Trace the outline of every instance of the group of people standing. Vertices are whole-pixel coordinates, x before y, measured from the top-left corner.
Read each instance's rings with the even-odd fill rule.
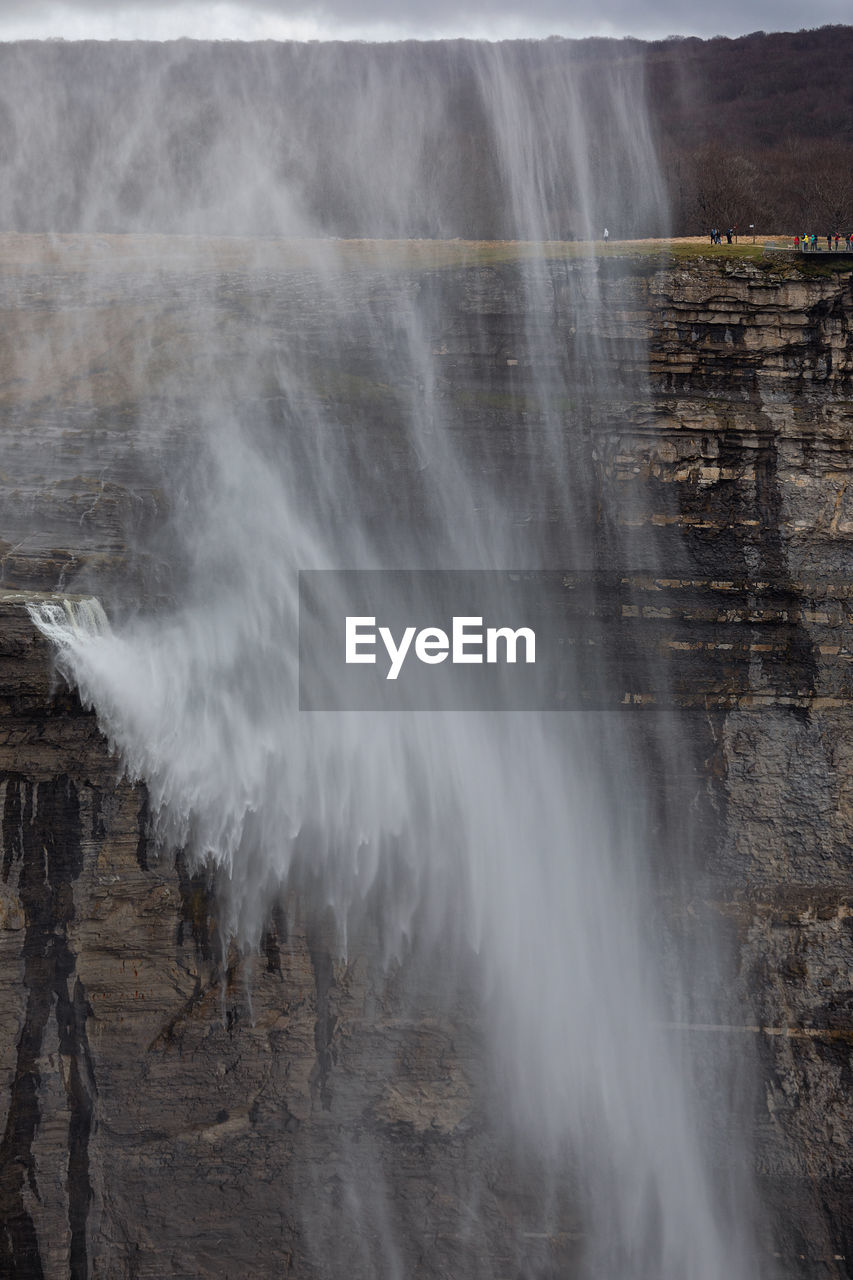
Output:
[[[734,242],[737,243],[737,227],[730,228],[724,233],[721,232],[719,228],[713,227],[710,233],[711,244],[722,244],[722,235],[725,234],[726,238],[728,244],[732,244],[734,237]]]
[[[814,231],[811,235],[805,233],[801,236],[797,235],[794,239],[794,248],[803,252],[818,251],[822,248],[817,235]],[[836,232],[833,237],[832,233],[826,235],[827,251],[838,251],[842,237]],[[853,249],[853,231],[844,237],[844,251],[849,252]]]

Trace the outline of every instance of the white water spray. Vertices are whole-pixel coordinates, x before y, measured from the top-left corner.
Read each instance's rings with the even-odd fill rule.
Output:
[[[581,1274],[599,1280],[739,1280],[756,1274],[738,1222],[726,1216],[705,1155],[689,1071],[670,1031],[661,981],[646,820],[649,779],[638,775],[616,724],[604,716],[440,712],[300,713],[297,696],[297,570],[311,568],[557,568],[595,563],[600,534],[590,524],[589,429],[620,404],[642,396],[642,342],[612,313],[594,259],[559,265],[536,252],[499,277],[474,253],[469,269],[408,273],[379,259],[353,270],[345,245],[306,246],[308,272],[276,286],[261,308],[292,310],[276,350],[267,350],[247,317],[239,361],[231,359],[217,283],[198,291],[195,329],[180,336],[184,364],[205,368],[191,441],[203,454],[171,492],[171,525],[182,586],[175,606],[110,627],[97,604],[33,606],[32,617],[56,645],[59,666],[97,717],[133,777],[146,781],[160,843],[218,867],[228,926],[247,946],[256,945],[281,886],[300,891],[307,911],[333,910],[341,950],[357,946],[365,919],[379,907],[387,958],[405,960],[413,943],[474,964],[502,1119],[515,1142],[538,1154],[557,1181],[573,1169],[586,1227]],[[604,104],[614,154],[633,157],[627,185],[653,207],[661,190],[638,85],[616,73],[586,102],[569,67],[537,71],[534,58],[475,44],[453,54],[451,85],[427,63],[413,82],[365,58],[366,79],[350,103],[362,151],[346,162],[358,225],[406,232],[424,203],[429,226],[453,224],[423,177],[456,93],[473,101],[488,138],[501,213],[525,242],[560,238],[567,212],[554,204],[564,163],[576,181],[572,219],[585,229],[597,223],[612,163],[590,116]],[[514,432],[491,441],[447,390],[453,351],[474,351],[475,378],[517,414]],[[312,223],[305,192],[253,172],[251,207],[298,212],[300,229]],[[393,1223],[385,1221],[387,1274],[405,1274]],[[234,156],[240,121],[228,120],[209,156]],[[218,206],[208,183],[205,217],[240,220],[232,198]],[[333,96],[335,59],[311,51]],[[288,146],[311,145],[292,118]],[[386,151],[407,161],[390,173]]]

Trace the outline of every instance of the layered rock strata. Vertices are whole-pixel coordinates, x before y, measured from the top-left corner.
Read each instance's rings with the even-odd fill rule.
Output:
[[[356,1276],[386,1272],[382,1223],[390,1218],[411,1249],[401,1264],[408,1275],[566,1274],[583,1233],[568,1189],[559,1232],[544,1239],[537,1222],[537,1173],[501,1147],[482,1120],[483,1050],[464,988],[439,1009],[426,982],[413,1011],[371,949],[340,962],[323,920],[303,919],[293,901],[275,907],[259,954],[242,955],[218,933],[216,890],[207,877],[150,847],[144,789],[127,782],[89,713],[52,673],[51,657],[23,607],[39,594],[97,589],[108,598],[170,599],[181,579],[157,533],[169,512],[157,481],[181,437],[200,429],[196,405],[205,377],[205,325],[233,363],[235,386],[274,396],[274,368],[264,355],[298,334],[312,360],[307,381],[409,469],[394,432],[399,400],[413,390],[382,384],[371,355],[376,323],[355,326],[344,364],[329,363],[313,265],[227,246],[234,259],[148,258],[138,244],[127,262],[113,241],[79,267],[94,246],[14,241],[0,285],[3,463],[0,736],[3,800],[0,959],[5,1014],[0,1042],[0,1271],[12,1277],[316,1276],[330,1263]],[[680,1029],[681,1035],[743,1041],[755,1061],[753,1114],[767,1247],[789,1275],[853,1275],[850,1077],[853,1049],[851,617],[847,556],[853,529],[853,296],[849,271],[792,262],[634,256],[545,262],[535,291],[512,258],[485,263],[470,249],[468,260],[398,265],[393,273],[360,259],[336,280],[336,307],[383,318],[387,339],[414,307],[431,334],[440,392],[497,475],[522,425],[528,434],[546,412],[529,369],[595,351],[610,398],[596,387],[584,425],[594,487],[590,507],[614,547],[628,528],[638,561],[628,566],[636,626],[673,664],[676,708],[694,750],[678,777],[652,758],[664,819],[683,824],[693,863],[693,900],[685,903],[661,868],[661,895],[675,938],[711,927],[729,942],[729,987]],[[508,480],[506,517],[532,519],[559,548],[570,544],[556,479],[537,512],[517,512]],[[329,1239],[347,1215],[367,1224],[363,1258],[336,1257]],[[468,1234],[460,1234],[458,1214],[487,1169],[488,1196]],[[329,1173],[342,1152],[365,1183],[357,1205]],[[631,730],[641,751],[653,738],[638,687]],[[652,394],[630,398],[647,377]]]

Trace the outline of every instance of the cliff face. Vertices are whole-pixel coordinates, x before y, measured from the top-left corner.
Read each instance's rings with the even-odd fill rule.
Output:
[[[745,581],[753,589],[740,599],[740,638],[753,648],[752,693],[724,709],[709,704],[705,758],[719,824],[708,864],[709,896],[730,927],[741,990],[753,1012],[749,1029],[705,1033],[754,1036],[760,1065],[756,1109],[757,1163],[764,1194],[774,1215],[775,1249],[793,1268],[821,1263],[831,1275],[851,1275],[849,1070],[853,1033],[850,1017],[851,932],[848,921],[851,833],[850,774],[850,540],[853,529],[850,443],[853,430],[853,295],[849,273],[798,281],[764,270],[692,265],[654,280],[651,367],[657,394],[654,420],[619,444],[623,485],[642,480],[678,495],[657,518],[679,528],[697,563],[710,575]],[[709,615],[711,632],[729,642],[731,613],[722,607]],[[781,594],[772,600],[760,583],[774,583]],[[783,653],[782,669],[773,666],[773,646]]]
[[[329,367],[322,347],[323,309],[303,265],[235,258],[206,277],[194,264],[153,272],[137,260],[92,278],[65,248],[52,265],[33,247],[3,278],[0,402],[5,432],[0,760],[3,794],[0,960],[5,1014],[0,1032],[0,1271],[13,1277],[312,1276],[332,1259],[340,1275],[386,1274],[382,1223],[392,1220],[409,1251],[400,1263],[406,1275],[491,1275],[522,1262],[531,1274],[565,1274],[583,1228],[567,1190],[559,1236],[537,1236],[538,1171],[504,1146],[483,1118],[485,1052],[463,983],[439,1011],[430,993],[442,975],[407,984],[423,994],[404,1007],[398,974],[382,970],[377,939],[364,938],[345,963],[335,958],[326,920],[302,918],[298,902],[277,904],[259,954],[241,955],[219,937],[215,885],[150,847],[144,791],[123,780],[92,715],[52,675],[50,656],[23,609],[34,593],[89,589],[169,596],[180,570],[162,568],[156,534],[164,505],[143,443],[168,453],[171,436],[155,426],[165,403],[176,430],[194,431],[192,401],[204,379],[203,328],[199,297],[216,299],[217,348],[230,350],[241,386],[265,377],[256,352],[297,333],[314,353],[313,386],[383,438],[393,438],[396,393],[373,376],[369,331],[357,332],[345,366]],[[691,622],[679,715],[694,750],[680,777],[659,773],[657,789],[690,833],[697,897],[681,902],[661,868],[661,891],[675,937],[713,925],[729,942],[730,987],[684,1034],[748,1041],[757,1066],[754,1105],[757,1159],[769,1244],[790,1274],[852,1275],[850,1070],[853,1063],[853,902],[847,857],[853,830],[849,583],[844,569],[853,526],[853,297],[849,273],[728,260],[675,263],[614,256],[610,261],[550,263],[537,315],[514,262],[447,262],[375,276],[363,263],[337,282],[339,302],[394,318],[416,305],[432,332],[442,395],[457,405],[472,447],[500,465],[504,440],[543,411],[526,372],[531,344],[547,342],[557,363],[588,326],[600,357],[631,351],[641,372],[650,354],[651,397],[631,402],[627,371],[611,368],[612,397],[594,396],[588,450],[605,520],[629,532],[641,567],[652,555],[670,576],[640,587],[652,639],[656,604]],[[536,518],[559,550],[571,540],[547,494]],[[476,1187],[489,1190],[463,1233],[458,1214]],[[357,1202],[331,1169],[359,1170]],[[347,1252],[359,1223],[363,1255]]]
[[[850,444],[853,427],[853,295],[849,273],[796,282],[753,271],[718,274],[707,270],[679,273],[662,285],[662,321],[653,346],[652,368],[666,399],[660,421],[676,457],[655,458],[653,472],[679,486],[679,521],[700,562],[712,569],[719,551],[746,579],[788,583],[787,620],[797,620],[786,642],[787,696],[741,700],[739,707],[711,716],[713,745],[708,761],[722,820],[711,872],[714,893],[735,934],[742,990],[750,993],[762,1082],[757,1102],[758,1168],[771,1205],[778,1210],[777,1248],[786,1258],[823,1263],[828,1274],[851,1274],[849,1074],[853,1039],[850,1017],[851,932],[848,922],[851,833],[850,774],[850,540],[853,529]],[[771,643],[783,629],[778,625],[755,639]],[[693,441],[678,449],[686,428]],[[760,618],[761,595],[750,601]]]

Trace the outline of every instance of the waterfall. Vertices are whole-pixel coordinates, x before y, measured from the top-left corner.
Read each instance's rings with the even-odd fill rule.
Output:
[[[540,1243],[575,1233],[573,1274],[595,1280],[735,1280],[756,1275],[745,1211],[737,1213],[713,1163],[689,1053],[670,1027],[702,978],[683,966],[676,988],[666,971],[656,877],[682,859],[685,824],[660,804],[649,756],[674,773],[691,749],[675,719],[628,726],[611,713],[480,710],[299,710],[299,570],[595,570],[602,565],[665,570],[642,510],[628,529],[601,484],[601,444],[628,407],[647,399],[644,327],[618,311],[617,274],[587,241],[607,224],[614,239],[666,224],[660,176],[636,60],[590,67],[546,43],[240,49],[118,48],[105,66],[129,87],[114,122],[104,107],[114,86],[74,83],[104,114],[107,139],[83,177],[62,165],[48,179],[43,208],[70,196],[78,230],[194,233],[180,249],[198,267],[167,288],[155,237],[120,288],[154,290],[128,350],[136,386],[158,388],[135,409],[163,495],[163,525],[145,551],[165,565],[157,601],[93,584],[105,606],[33,605],[31,613],[133,778],[146,782],[158,845],[216,869],[224,930],[248,950],[258,946],[274,903],[330,923],[334,951],[348,959],[370,945],[417,1000],[426,989],[439,1014],[469,989],[480,1033],[476,1085],[484,1124],[536,1187],[508,1263],[488,1258],[487,1174],[468,1176],[457,1213],[467,1275],[549,1275]],[[333,1158],[342,1198],[319,1186],[294,1187],[317,1275],[408,1275],[411,1236],[436,1253],[435,1275],[452,1266],[429,1232],[397,1211],[379,1146],[342,1119]],[[28,147],[57,148],[56,80],[35,90],[47,100],[23,122],[11,89],[3,89],[25,195]],[[246,275],[220,266],[207,234],[298,236],[276,253],[258,239]],[[104,286],[97,260],[90,267],[93,292]],[[441,246],[454,235],[476,235],[475,243]]]

